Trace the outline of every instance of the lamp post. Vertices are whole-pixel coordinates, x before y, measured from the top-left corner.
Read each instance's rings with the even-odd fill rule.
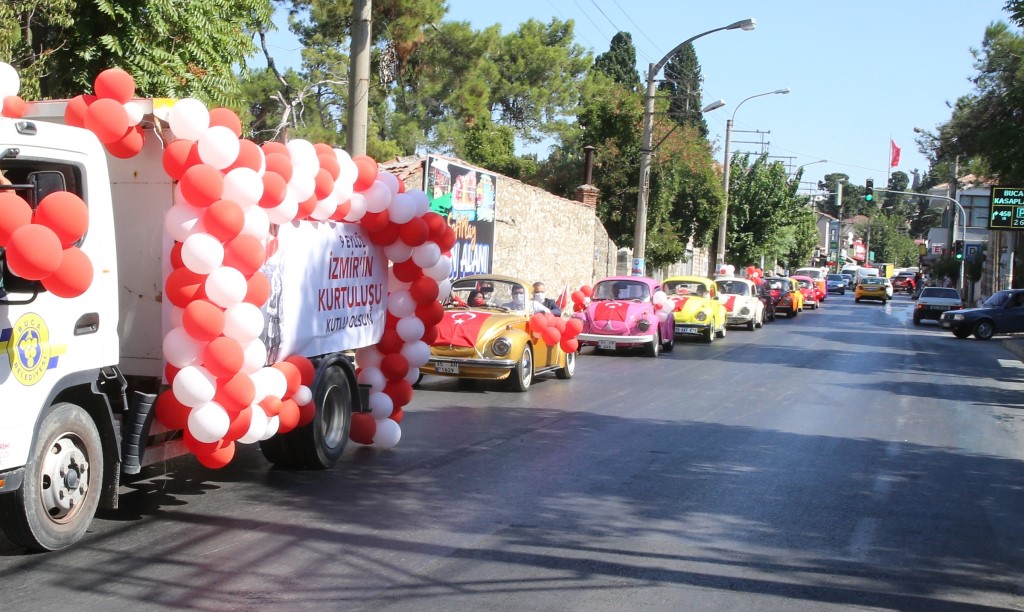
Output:
[[[699,38],[718,31],[739,29],[746,31],[755,29],[757,22],[753,19],[746,19],[728,25],[703,32],[684,41],[675,47],[656,64],[649,64],[647,75],[643,135],[640,163],[639,188],[636,215],[633,248],[633,260],[630,273],[635,276],[644,276],[647,222],[647,203],[649,192],[650,159],[652,151],[652,140],[656,76],[670,59],[686,45]]]
[[[718,234],[718,245],[716,261],[716,270],[725,264],[725,244],[727,229],[730,171],[731,162],[729,157],[730,151],[731,133],[736,111],[747,101],[754,98],[770,95],[791,93],[788,87],[746,97],[735,108],[732,116],[727,122],[724,149],[723,183],[724,193],[724,206]]]
[[[797,174],[802,169],[807,166],[819,163],[826,163],[828,162],[827,158],[815,161],[806,163],[801,165],[797,167],[793,174]]]

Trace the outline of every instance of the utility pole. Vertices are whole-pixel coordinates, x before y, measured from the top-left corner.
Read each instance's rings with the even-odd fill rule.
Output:
[[[372,0],[354,0],[352,12],[352,31],[348,111],[347,150],[351,156],[365,155],[368,129],[368,104],[370,67],[371,11]]]
[[[843,192],[842,181],[837,179],[837,191],[836,191],[838,215],[838,238],[837,249],[835,255],[836,270],[834,271],[837,273],[842,269],[842,265],[839,260],[843,250],[843,243],[844,237],[842,211],[843,207],[842,196]]]

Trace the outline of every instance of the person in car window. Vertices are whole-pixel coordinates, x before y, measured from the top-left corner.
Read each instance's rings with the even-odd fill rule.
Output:
[[[481,307],[486,305],[486,301],[483,295],[480,291],[474,290],[470,292],[468,299],[468,305],[471,307]]]
[[[525,309],[526,305],[525,288],[520,285],[514,285],[512,292],[512,301],[504,304],[504,307],[514,310],[521,310]]]

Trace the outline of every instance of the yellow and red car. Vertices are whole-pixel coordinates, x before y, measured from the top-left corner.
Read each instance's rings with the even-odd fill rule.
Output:
[[[549,345],[530,328],[530,320],[534,312],[534,302],[529,296],[530,284],[523,280],[503,275],[475,275],[453,281],[450,295],[444,302],[444,317],[437,327],[437,336],[431,344],[429,362],[420,368],[420,374],[483,380],[506,380],[512,390],[523,392],[529,388],[535,376],[551,372],[561,379],[571,379],[575,370],[577,353],[564,351],[558,342]]]
[[[789,277],[793,280],[797,282],[798,288],[803,297],[804,303],[804,308],[817,309],[820,305],[820,289],[817,281],[813,278],[807,276],[797,275]]]
[[[775,308],[776,314],[782,313],[786,313],[789,318],[796,317],[804,308],[803,295],[800,291],[796,281],[788,277],[768,277],[763,280],[763,284],[767,286],[767,289],[775,303]]]
[[[700,337],[707,343],[713,342],[715,338],[725,338],[728,313],[724,304],[720,303],[718,289],[714,281],[708,278],[695,276],[674,276],[663,280],[662,288],[673,306],[674,330],[675,337]]]

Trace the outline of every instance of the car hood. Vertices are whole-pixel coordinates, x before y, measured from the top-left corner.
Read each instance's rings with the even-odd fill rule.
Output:
[[[686,296],[682,297],[670,297],[671,301],[675,303],[673,310],[675,320],[684,321],[692,320],[698,312],[703,311],[711,312],[712,306],[715,302],[707,298],[696,296]]]
[[[621,334],[629,330],[641,318],[649,318],[653,324],[657,322],[652,304],[645,302],[638,302],[627,300],[601,300],[590,303],[585,312],[589,330],[593,333]]]
[[[968,316],[985,314],[997,309],[979,307],[971,308],[950,310],[943,313],[944,315],[949,314],[960,314]]]
[[[484,310],[464,309],[445,311],[443,318],[436,328],[437,336],[432,345],[440,347],[461,347],[468,348],[477,346],[483,341],[487,341],[496,336],[510,325],[514,325],[524,320],[523,315],[499,313]]]
[[[726,294],[722,293],[720,298],[720,302],[725,308],[727,312],[733,312],[741,309],[745,306],[752,306],[753,301],[758,299],[750,296],[734,294]]]

